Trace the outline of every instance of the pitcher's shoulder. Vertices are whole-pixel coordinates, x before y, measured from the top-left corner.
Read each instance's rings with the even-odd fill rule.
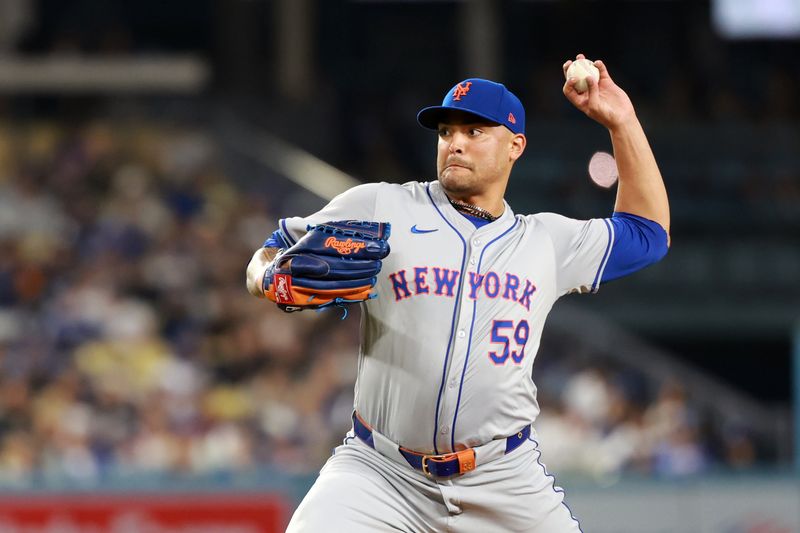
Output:
[[[549,227],[561,224],[571,219],[561,214],[551,212],[536,212],[538,213],[522,214],[517,214],[516,217],[521,223],[530,228],[536,228],[542,230],[547,230]]]
[[[401,198],[412,198],[427,197],[427,192],[432,182],[418,181],[408,181],[402,184],[396,183],[382,182],[378,183],[381,195],[388,197],[400,199]]]

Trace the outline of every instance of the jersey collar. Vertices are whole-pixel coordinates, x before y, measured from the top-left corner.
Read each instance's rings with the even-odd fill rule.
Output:
[[[450,222],[461,232],[468,235],[474,232],[487,232],[492,233],[501,229],[507,228],[507,223],[512,221],[515,216],[508,203],[503,198],[504,209],[503,213],[498,219],[479,228],[475,228],[475,226],[453,207],[438,181],[432,181],[430,185],[431,196],[439,209],[446,218]]]

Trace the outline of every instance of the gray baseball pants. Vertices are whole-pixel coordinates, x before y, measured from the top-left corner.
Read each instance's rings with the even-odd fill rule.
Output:
[[[324,466],[318,478],[295,512],[286,533],[310,532],[355,533],[400,531],[409,532],[486,532],[578,533],[582,530],[564,502],[564,495],[541,463],[537,443],[531,438],[514,451],[498,459],[478,465],[476,469],[463,475],[441,480],[431,479],[413,468],[386,457],[356,438],[349,436]]]

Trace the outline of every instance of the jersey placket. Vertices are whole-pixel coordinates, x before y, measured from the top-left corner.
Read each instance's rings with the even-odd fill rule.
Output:
[[[507,204],[503,218],[512,222],[504,231],[487,226],[477,229],[460,214],[453,209],[443,192],[434,183],[435,191],[429,186],[428,195],[439,214],[463,242],[465,253],[462,264],[457,299],[446,362],[443,372],[440,392],[437,403],[435,431],[433,440],[435,454],[454,447],[454,423],[457,417],[458,401],[468,360],[474,316],[475,302],[470,301],[469,294],[471,288],[468,281],[469,271],[475,271],[479,268],[483,249],[508,233],[516,224],[516,220]]]
[[[474,235],[474,227],[452,208],[443,192],[439,189],[438,182],[427,185],[427,194],[434,208],[439,215],[458,237],[462,243],[464,252],[460,267],[461,274],[459,279],[450,337],[448,343],[437,402],[433,437],[434,453],[442,453],[442,450],[449,448],[449,437],[460,381],[454,373],[454,368],[463,368],[463,359],[466,355],[468,320],[465,316],[464,295],[465,288],[468,287],[464,273],[468,270],[470,261],[476,261],[473,247]],[[458,362],[454,364],[454,357],[459,357]]]
[[[470,301],[468,294],[471,288],[469,283],[464,283],[462,291],[462,305],[461,314],[462,320],[459,325],[464,327],[458,331],[465,331],[464,338],[462,359],[456,364],[456,357],[453,358],[452,374],[451,381],[457,384],[454,406],[451,418],[452,424],[450,431],[450,441],[451,449],[455,450],[455,432],[463,384],[471,351],[473,346],[473,334],[477,304],[477,300]],[[483,252],[484,241],[473,234],[472,239],[468,248],[469,257],[468,261],[469,265],[464,274],[465,278],[469,275],[467,271],[478,270]]]
[[[459,289],[454,336],[446,370],[446,382],[441,400],[438,419],[439,423],[435,440],[437,450],[449,449],[453,451],[452,425],[456,414],[464,367],[467,360],[470,343],[471,324],[474,318],[473,306],[468,297],[470,289],[467,279],[467,271],[472,269],[477,264],[482,240],[474,235],[467,240],[465,265],[462,269],[461,282]]]
[[[453,363],[451,373],[455,375],[449,379],[459,384],[455,404],[452,415],[451,440],[451,448],[455,451],[455,435],[460,406],[460,397],[463,386],[463,381],[467,371],[471,353],[474,347],[473,341],[478,299],[473,299],[468,296],[467,291],[472,291],[471,284],[465,283],[462,290],[462,304],[460,312],[463,319],[459,326],[469,321],[469,326],[465,334],[466,346],[460,368],[455,364],[457,358],[453,357]],[[475,267],[470,266],[470,270],[474,269],[476,276],[480,276],[488,269],[484,264],[484,254],[488,248],[507,235],[515,228],[517,223],[515,218],[511,225],[498,234],[484,234],[479,231],[473,234],[468,250],[470,258],[468,262]],[[471,302],[471,305],[464,305],[464,302]],[[470,275],[466,271],[465,276]]]

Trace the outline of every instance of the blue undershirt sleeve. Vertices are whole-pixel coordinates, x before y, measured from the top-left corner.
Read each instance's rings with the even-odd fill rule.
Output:
[[[287,241],[282,234],[281,230],[275,230],[268,239],[267,238],[262,247],[270,248],[274,248],[285,249],[291,247]]]
[[[621,212],[614,212],[611,218],[607,219],[613,226],[613,246],[606,266],[602,274],[601,283],[620,278],[635,272],[659,261],[666,255],[668,248],[668,242],[667,233],[661,225],[651,220],[632,214]]]

